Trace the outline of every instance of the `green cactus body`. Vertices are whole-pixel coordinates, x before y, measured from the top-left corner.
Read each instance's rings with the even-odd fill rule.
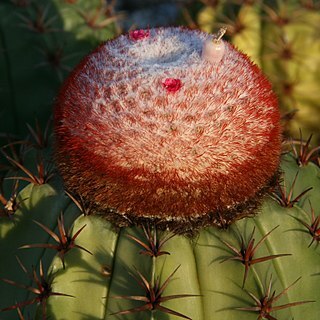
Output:
[[[13,134],[25,134],[26,123],[33,123],[36,117],[43,124],[49,117],[51,113],[52,103],[62,81],[83,56],[89,52],[102,41],[113,36],[116,32],[114,24],[115,17],[105,15],[105,5],[100,1],[77,1],[73,4],[63,0],[33,0],[29,1],[0,1],[0,53],[1,73],[0,77],[1,121],[1,131]]]
[[[133,276],[139,270],[149,282],[152,277],[157,278],[163,283],[176,268],[180,266],[162,296],[185,294],[195,295],[166,302],[162,305],[193,319],[256,319],[258,313],[234,309],[252,307],[254,303],[247,291],[261,299],[272,276],[272,289],[278,294],[291,285],[296,279],[301,278],[275,305],[282,305],[299,301],[314,301],[307,304],[276,311],[270,314],[277,319],[299,318],[318,319],[320,295],[318,289],[318,279],[320,271],[317,241],[308,248],[312,238],[306,229],[298,219],[310,224],[310,208],[302,209],[308,197],[308,193],[293,208],[284,208],[272,199],[266,199],[260,213],[255,217],[240,220],[227,230],[211,228],[201,231],[197,237],[193,238],[177,235],[167,241],[161,250],[171,253],[156,257],[139,254],[145,249],[127,235],[132,235],[149,245],[141,228],[126,228],[116,231],[110,223],[98,216],[81,216],[73,223],[73,234],[85,225],[76,243],[88,250],[93,254],[74,249],[65,256],[65,270],[59,257],[54,258],[47,272],[53,280],[52,291],[71,295],[75,297],[52,296],[47,301],[48,315],[55,319],[123,319],[178,319],[178,317],[157,310],[113,316],[110,314],[144,305],[142,301],[133,301],[117,298],[118,296],[141,295],[145,294]],[[67,207],[66,196],[60,195],[49,185],[37,186],[29,185],[20,193],[18,198],[29,198],[15,214],[15,226],[11,222],[1,223],[1,234],[6,250],[2,250],[2,261],[6,261],[0,276],[26,284],[26,278],[15,259],[16,253],[25,266],[38,265],[40,257],[45,265],[49,263],[53,256],[42,250],[33,249],[17,250],[22,244],[48,242],[48,234],[31,220],[38,220],[55,231],[57,215],[64,209],[64,217],[73,220],[75,208],[63,209]],[[221,240],[225,241],[239,249],[239,234],[247,241],[254,228],[254,237],[256,245],[260,239],[277,226],[260,246],[254,257],[258,258],[278,254],[291,254],[253,265],[249,269],[248,276],[242,289],[245,267],[239,260],[221,262],[234,254]],[[286,184],[289,189],[298,168],[300,178],[295,185],[294,196],[305,190],[305,184],[301,182],[303,177],[308,177],[308,186],[317,186],[319,182],[319,168],[311,163],[299,168],[291,155],[286,155],[283,160],[282,165],[285,169]],[[2,282],[1,289],[8,294],[1,304],[4,307],[27,299],[26,292]],[[15,311],[6,311],[1,317],[12,319]],[[166,236],[167,232],[156,231],[160,239]],[[309,199],[314,207],[317,203],[316,199],[311,197],[311,190]],[[18,228],[23,228],[25,232],[19,231],[19,238],[16,237]],[[20,212],[24,212],[24,219],[20,219]]]
[[[46,176],[36,160],[48,161],[46,148],[29,151],[24,164],[8,156],[8,146],[1,150],[13,168],[9,175],[13,179],[31,182],[10,202],[16,184],[6,183],[0,193],[1,209],[0,237],[1,319],[19,318],[90,320],[106,319],[195,320],[299,319],[318,320],[320,304],[319,278],[320,274],[319,254],[320,228],[319,204],[320,168],[310,161],[312,154],[304,143],[282,156],[279,170],[281,148],[278,106],[268,81],[247,58],[221,39],[222,33],[209,42],[207,34],[178,28],[148,30],[137,30],[106,43],[85,59],[68,79],[58,98],[55,119],[56,156],[63,179]],[[63,191],[65,185],[80,195],[68,198]],[[128,89],[123,86],[122,78],[129,64]],[[139,99],[131,100],[132,92],[139,92]],[[172,114],[179,114],[179,121],[172,122]],[[215,100],[222,91],[224,100]],[[222,137],[211,144],[217,134]],[[144,144],[148,137],[153,144]],[[194,103],[190,109],[188,99]],[[145,170],[139,169],[142,161]],[[210,184],[211,180],[220,185]]]
[[[251,292],[261,299],[272,276],[272,290],[278,294],[288,287],[297,279],[302,278],[274,305],[282,305],[304,300],[315,301],[307,304],[270,313],[277,319],[299,319],[303,317],[310,319],[317,319],[319,312],[319,301],[318,279],[320,270],[319,261],[319,252],[316,243],[307,248],[312,238],[303,225],[296,218],[310,223],[310,207],[305,211],[297,205],[291,208],[284,208],[272,199],[267,199],[257,217],[240,220],[227,230],[209,228],[203,231],[194,239],[176,235],[165,244],[163,249],[171,254],[153,258],[139,254],[142,248],[127,235],[135,235],[142,241],[146,241],[142,234],[142,230],[127,228],[115,233],[109,223],[98,217],[90,216],[78,218],[74,226],[75,231],[85,224],[87,229],[79,237],[78,243],[97,253],[90,257],[86,253],[72,252],[66,257],[66,270],[62,268],[61,261],[56,258],[51,266],[54,278],[54,290],[74,295],[79,295],[79,299],[55,297],[49,300],[49,308],[53,314],[57,315],[57,319],[69,318],[80,319],[82,314],[91,319],[112,319],[111,314],[143,305],[143,302],[132,302],[115,298],[120,295],[145,295],[130,273],[135,273],[135,268],[145,275],[149,281],[152,276],[152,269],[155,269],[154,277],[159,277],[163,282],[176,267],[180,266],[163,295],[192,294],[196,296],[171,301],[163,305],[194,319],[257,319],[258,312],[240,311],[235,309],[253,306],[254,302],[246,292]],[[278,226],[258,249],[255,256],[261,257],[279,254],[291,254],[276,259],[255,264],[249,269],[248,276],[243,290],[244,267],[238,260],[221,262],[228,257],[232,256],[232,252],[221,242],[221,238],[236,247],[240,246],[236,236],[240,234],[247,239],[255,227],[254,236],[256,243],[271,230]],[[318,185],[319,177],[314,175],[315,169],[319,175],[319,169],[311,163],[300,169],[300,175],[309,175],[309,185]],[[146,311],[142,313],[134,313],[123,316],[124,319],[152,319],[151,312]],[[153,319],[179,319],[175,316],[155,311]],[[295,189],[296,195],[305,190],[305,185],[297,183]],[[283,164],[294,173],[297,166],[292,162],[289,166],[284,158]],[[103,277],[101,270],[106,264],[109,275]],[[95,239],[105,239],[104,245],[96,243]],[[287,185],[291,186],[292,176],[288,174]],[[88,282],[92,282],[92,290],[88,289]],[[162,231],[160,238],[166,236]],[[98,295],[88,294],[94,291]],[[93,235],[89,238],[86,233]],[[75,313],[81,314],[77,318]],[[99,255],[104,250],[105,254]]]
[[[19,282],[28,284],[28,278],[19,265],[16,258],[17,256],[29,269],[32,265],[38,269],[40,258],[47,267],[53,257],[53,253],[42,248],[28,249],[33,250],[32,254],[26,250],[19,250],[20,246],[37,243],[46,243],[50,242],[50,236],[44,232],[34,221],[44,224],[50,229],[55,230],[57,225],[57,219],[62,211],[66,211],[66,225],[71,225],[78,213],[73,206],[70,206],[70,201],[65,195],[59,184],[51,185],[47,184],[41,185],[30,184],[22,190],[17,197],[18,207],[12,220],[7,218],[1,218],[1,229],[0,227],[1,246],[0,246],[2,254],[0,269],[1,277],[10,279],[14,278]],[[0,285],[1,292],[5,292],[1,298],[3,304],[10,304],[14,301],[26,300],[27,296],[27,292],[23,291],[18,291],[13,287],[8,287],[2,282]],[[32,283],[29,278],[29,285]]]
[[[306,211],[310,211],[310,202],[315,211],[319,211],[319,203],[318,198],[320,187],[319,175],[318,168],[315,164],[311,163],[307,166],[299,166],[295,158],[292,154],[289,154],[284,157],[281,168],[286,176],[287,186],[286,185],[288,194],[296,176],[296,180],[293,189],[293,197],[297,197],[302,192],[309,188],[313,188],[308,191],[303,199],[300,203],[300,206]]]

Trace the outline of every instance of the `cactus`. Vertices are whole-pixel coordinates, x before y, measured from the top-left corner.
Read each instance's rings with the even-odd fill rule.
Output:
[[[318,57],[320,50],[320,41],[316,31],[320,22],[319,1],[240,1],[229,2],[231,1],[203,1],[207,5],[198,6],[197,14],[194,15],[192,24],[207,32],[214,32],[219,25],[228,28],[228,34],[233,44],[252,58],[254,62],[258,64],[270,79],[279,97],[283,114],[291,118],[294,114],[294,119],[287,124],[287,129],[291,136],[299,136],[299,128],[302,128],[306,138],[313,132],[313,143],[319,143],[319,131],[318,124],[320,120],[320,115],[318,111],[319,91],[319,75],[320,65]]]
[[[62,81],[83,56],[89,52],[102,41],[115,35],[117,31],[114,23],[117,18],[104,1],[96,0],[89,1],[43,0],[5,0],[0,2],[0,62],[1,66],[0,81],[0,99],[1,133],[26,134],[26,123],[32,123],[36,117],[41,124],[45,123],[52,111],[52,102]]]
[[[0,282],[2,318],[39,319],[214,319],[317,319],[320,305],[319,278],[320,272],[318,244],[320,240],[319,167],[313,161],[319,148],[309,149],[309,142],[292,143],[291,153],[285,142],[280,168],[281,134],[277,101],[269,83],[257,67],[231,45],[221,40],[222,33],[211,39],[207,33],[179,28],[163,28],[132,31],[100,46],[82,61],[65,82],[57,99],[54,121],[56,163],[64,183],[57,172],[46,174],[31,162],[33,158],[48,161],[46,147],[38,143],[44,135],[40,130],[31,130],[33,142],[23,142],[28,148],[24,157],[19,157],[15,148],[19,141],[10,143],[2,150],[10,169],[0,200],[3,205],[0,224],[1,248]],[[30,183],[19,192],[17,185],[21,178]]]

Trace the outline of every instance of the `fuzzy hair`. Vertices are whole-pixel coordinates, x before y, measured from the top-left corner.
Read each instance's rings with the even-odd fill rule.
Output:
[[[210,213],[233,211],[255,198],[274,176],[279,164],[281,138],[280,117],[277,100],[269,82],[256,65],[246,56],[225,41],[225,55],[217,65],[201,59],[202,45],[211,36],[203,32],[178,28],[149,29],[148,37],[136,40],[127,35],[123,35],[102,45],[83,60],[66,81],[57,99],[55,114],[56,155],[58,166],[68,189],[83,196],[103,210],[133,217],[170,220],[177,220],[185,218],[198,219]],[[167,91],[163,84],[166,79],[180,79],[181,87],[175,92]]]

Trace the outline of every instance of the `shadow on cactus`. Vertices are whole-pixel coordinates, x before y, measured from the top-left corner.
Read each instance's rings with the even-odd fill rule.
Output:
[[[1,279],[3,281],[9,284],[26,290],[31,292],[37,296],[29,300],[18,303],[3,309],[0,311],[6,311],[15,309],[19,309],[22,307],[33,304],[40,304],[42,309],[42,318],[46,320],[46,315],[47,299],[52,296],[57,296],[74,297],[67,294],[60,293],[52,291],[52,284],[50,278],[49,280],[45,278],[43,266],[41,259],[39,266],[39,276],[34,268],[30,274],[29,274],[27,270],[18,257],[17,256],[17,260],[20,266],[23,271],[36,285],[36,287],[34,287],[18,283],[14,281],[5,278]]]
[[[89,52],[103,40],[113,37],[118,31],[115,23],[120,17],[112,12],[112,4],[99,0],[86,1],[80,0],[72,3],[64,0],[23,0],[19,1],[3,0],[0,4],[0,62],[2,71],[0,77],[0,93],[1,105],[0,109],[1,119],[0,124],[1,130],[13,134],[27,134],[25,122],[31,123],[36,116],[42,123],[51,115],[52,103],[62,82],[83,56]]]
[[[13,213],[1,215],[0,250],[5,264],[0,265],[1,278],[0,289],[6,293],[1,305],[3,319],[31,316],[36,319],[89,319],[166,320],[185,319],[202,320],[305,319],[316,320],[320,304],[319,279],[319,250],[318,245],[320,176],[318,164],[311,162],[310,142],[301,141],[300,149],[294,144],[293,152],[282,153],[281,125],[277,99],[268,80],[248,58],[222,39],[223,30],[214,35],[182,28],[160,28],[147,30],[136,30],[104,43],[82,60],[64,83],[56,100],[54,119],[54,154],[58,174],[40,183],[30,177],[39,172],[38,153],[42,153],[44,165],[50,160],[48,146],[38,149],[35,145],[22,157],[12,157],[4,150],[11,169],[6,175],[1,200],[4,213],[13,194],[17,205]],[[40,268],[42,263],[48,267],[52,292],[74,297],[50,295],[40,302],[34,289],[29,296],[21,289],[33,288],[32,279],[20,289],[15,285],[24,283],[15,260],[17,249],[22,247],[29,250],[19,250],[19,257],[26,267]],[[38,311],[27,305],[31,301],[41,303]],[[29,182],[24,188],[15,186],[17,180]],[[35,140],[37,129],[31,129],[31,140]],[[318,147],[311,151],[316,157]],[[310,217],[310,202],[313,209]]]
[[[313,302],[315,301],[302,301],[296,302],[280,305],[275,306],[274,303],[276,303],[294,284],[300,280],[300,277],[295,281],[288,287],[283,290],[280,294],[276,295],[275,291],[271,292],[272,284],[272,277],[270,277],[270,281],[264,294],[261,298],[257,298],[253,293],[248,292],[248,294],[254,301],[256,305],[253,307],[247,307],[237,308],[237,310],[244,311],[249,311],[254,312],[259,314],[257,319],[259,320],[263,319],[276,320],[270,313],[275,311],[293,307],[296,306],[307,303]]]

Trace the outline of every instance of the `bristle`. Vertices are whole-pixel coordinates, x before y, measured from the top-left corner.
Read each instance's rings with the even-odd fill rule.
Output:
[[[129,36],[123,35],[101,46],[81,63],[65,84],[58,98],[55,117],[55,127],[57,146],[57,162],[67,187],[97,204],[103,209],[133,216],[170,219],[180,219],[184,217],[198,218],[210,212],[225,211],[229,208],[234,208],[251,199],[262,190],[277,170],[280,152],[280,130],[277,100],[268,81],[249,59],[225,42],[225,53],[219,64],[213,65],[201,58],[202,44],[210,37],[206,33],[178,28],[150,29],[148,36],[141,39],[133,39]],[[167,90],[163,84],[168,79],[175,80],[175,90]]]

